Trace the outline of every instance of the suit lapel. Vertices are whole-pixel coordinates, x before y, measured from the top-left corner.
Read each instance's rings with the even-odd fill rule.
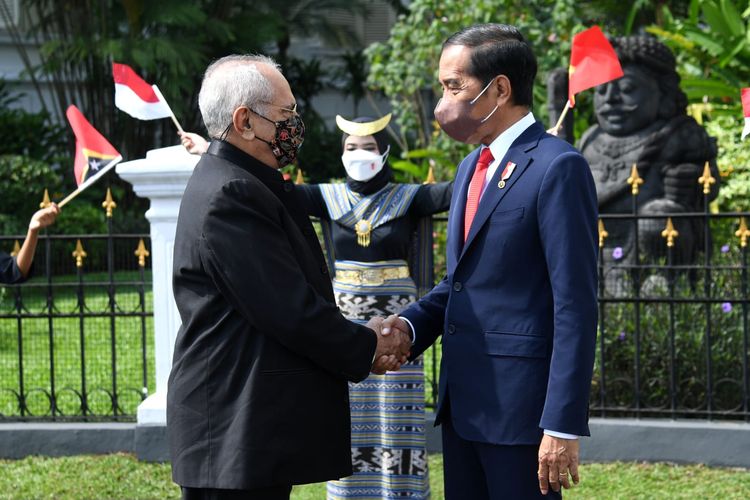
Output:
[[[478,148],[468,155],[459,166],[458,174],[463,177],[457,178],[456,187],[453,195],[455,202],[449,216],[449,234],[453,235],[450,247],[454,257],[455,261],[457,261],[462,251],[464,230],[463,226],[468,190],[471,179],[481,148]]]
[[[526,169],[532,161],[532,157],[527,153],[537,146],[539,140],[544,130],[538,123],[534,123],[515,141],[501,161],[481,198],[480,203],[467,239],[463,246],[459,259],[466,253],[466,249],[470,246],[478,233],[494,211],[496,207],[521,177]],[[505,186],[501,189],[498,185],[505,167],[510,161],[517,165],[512,174],[505,182]]]

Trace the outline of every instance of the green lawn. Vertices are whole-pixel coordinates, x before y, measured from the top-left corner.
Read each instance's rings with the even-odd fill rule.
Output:
[[[51,327],[47,317],[21,319],[21,337],[24,391],[28,407],[33,415],[41,416],[49,414],[49,394],[52,382],[50,366],[54,363],[55,391],[59,410],[66,415],[80,414],[82,388],[85,383],[90,414],[99,415],[111,415],[111,395],[113,388],[113,359],[116,366],[116,379],[119,409],[124,413],[134,415],[143,393],[143,336],[141,318],[136,316],[115,317],[114,356],[112,346],[111,319],[107,317],[88,317],[52,318]],[[7,416],[19,416],[17,395],[20,391],[19,356],[19,327],[17,318],[2,318],[0,322],[0,414]],[[78,285],[76,276],[54,277],[53,296],[55,313],[76,314],[80,312],[77,295]],[[117,311],[127,313],[140,311],[139,286],[121,284],[140,280],[138,272],[119,272],[116,277],[115,298]],[[21,287],[22,300],[27,314],[44,314],[46,310],[47,287]],[[108,293],[106,285],[93,285],[85,289],[84,312],[99,313],[108,311]],[[147,386],[149,393],[154,390],[153,348],[153,319],[150,315],[145,322]],[[15,314],[16,289],[4,286],[0,291],[0,314]],[[85,279],[87,283],[106,282],[106,274],[86,274]],[[153,304],[150,285],[145,290],[145,310],[150,311]],[[81,368],[82,351],[85,355],[85,372]],[[43,279],[37,279],[31,283],[44,283]]]
[[[131,455],[118,454],[102,456],[85,456],[58,458],[44,458],[34,457],[16,461],[0,460],[0,499],[43,499],[160,499],[179,498],[179,490],[170,480],[170,465],[140,463]],[[745,499],[750,497],[750,470],[710,468],[703,466],[679,466],[668,464],[613,463],[609,464],[583,464],[581,483],[564,496],[569,499]],[[438,500],[443,498],[442,481],[442,456],[433,454],[430,458],[432,498]],[[325,484],[296,486],[291,497],[295,500],[319,500],[325,498]]]

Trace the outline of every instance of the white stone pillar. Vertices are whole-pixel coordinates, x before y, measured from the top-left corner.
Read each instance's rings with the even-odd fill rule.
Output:
[[[177,332],[181,323],[174,299],[172,288],[172,273],[173,251],[177,218],[182,195],[199,157],[188,153],[182,146],[173,146],[149,151],[144,159],[120,163],[116,168],[117,174],[132,185],[137,196],[150,199],[150,208],[145,214],[150,223],[152,271],[153,278],[154,346],[155,359],[148,361],[155,363],[156,391],[139,405],[137,412],[138,425],[166,425],[166,402],[167,382],[171,367],[173,348]]]

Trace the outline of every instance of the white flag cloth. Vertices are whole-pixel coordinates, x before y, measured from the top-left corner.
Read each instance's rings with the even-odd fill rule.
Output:
[[[172,111],[156,85],[150,85],[138,76],[131,67],[123,64],[113,63],[113,75],[115,86],[115,106],[135,118],[143,120],[150,120],[171,117]]]
[[[744,121],[744,127],[742,132],[741,139],[744,140],[747,135],[750,134],[750,87],[746,88],[743,88],[741,92],[741,99],[743,107]]]

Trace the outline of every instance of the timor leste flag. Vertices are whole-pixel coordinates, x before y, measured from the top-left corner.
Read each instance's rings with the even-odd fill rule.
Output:
[[[103,172],[113,161],[121,159],[120,153],[90,124],[76,106],[70,105],[65,113],[76,138],[76,151],[74,165],[74,173],[76,182],[79,187],[88,180]]]
[[[603,84],[623,76],[623,71],[616,53],[614,49],[598,26],[593,27],[575,35],[572,44],[569,72],[568,99],[572,108],[575,103],[575,94],[587,89]]]

